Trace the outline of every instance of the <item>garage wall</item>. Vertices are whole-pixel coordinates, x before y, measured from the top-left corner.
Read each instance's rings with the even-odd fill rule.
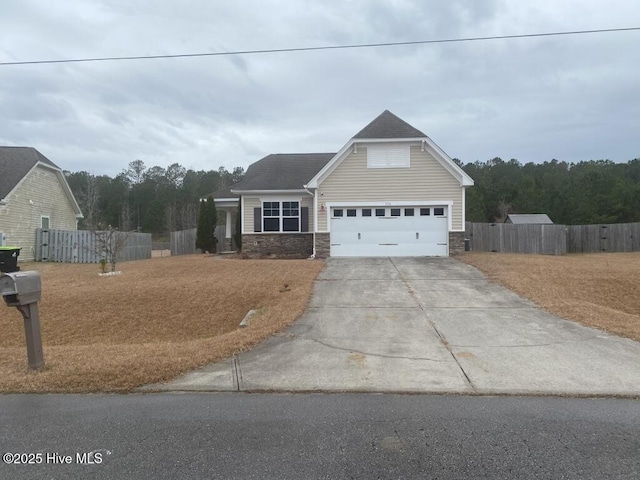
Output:
[[[460,182],[455,178],[432,156],[418,146],[411,146],[411,168],[394,168],[368,169],[366,147],[359,147],[357,153],[351,153],[318,188],[322,194],[319,198],[319,206],[323,203],[367,201],[407,201],[411,200],[432,201],[452,201],[452,230],[463,230],[462,213],[464,189],[460,187]],[[327,232],[327,209],[318,212],[318,232]]]

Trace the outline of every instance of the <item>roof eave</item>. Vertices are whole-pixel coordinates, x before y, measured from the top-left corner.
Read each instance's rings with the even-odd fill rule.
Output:
[[[460,166],[455,163],[451,157],[427,136],[422,139],[430,152],[441,164],[450,173],[460,181],[461,187],[468,187],[474,185],[474,181]]]
[[[332,158],[305,186],[306,189],[317,189],[322,180],[324,180],[333,169],[338,159],[342,157],[351,147],[356,142],[353,138],[348,141],[346,145],[338,152]]]
[[[213,197],[214,201],[217,202],[238,202],[239,200],[240,199],[236,197],[228,198],[217,198]]]
[[[429,137],[423,136],[421,137],[413,137],[391,138],[366,138],[356,137],[351,139],[356,143],[384,143],[405,142],[414,141],[416,142],[423,141]]]
[[[301,193],[310,194],[304,187],[299,189],[273,189],[269,190],[265,189],[247,190],[231,190],[231,193],[242,195],[253,194],[296,194]]]

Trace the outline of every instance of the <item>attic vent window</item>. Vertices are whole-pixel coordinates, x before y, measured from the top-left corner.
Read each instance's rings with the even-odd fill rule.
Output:
[[[367,147],[367,168],[406,168],[410,167],[410,145],[375,145]]]

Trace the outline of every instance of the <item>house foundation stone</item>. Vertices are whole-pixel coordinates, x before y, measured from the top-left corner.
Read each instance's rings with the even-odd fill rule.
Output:
[[[315,250],[316,258],[328,258],[330,255],[330,233],[315,233]]]
[[[275,233],[273,234],[244,234],[242,237],[242,253],[252,257],[300,258],[306,258],[312,255],[313,249],[313,234],[309,233],[301,233],[279,234]]]
[[[465,232],[449,232],[449,255],[452,256],[463,254],[465,250]]]

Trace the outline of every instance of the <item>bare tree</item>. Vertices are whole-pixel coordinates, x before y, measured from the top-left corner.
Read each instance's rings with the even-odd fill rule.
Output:
[[[198,206],[195,204],[187,204],[180,207],[178,211],[178,228],[182,230],[192,229],[197,227],[198,210]]]
[[[503,198],[498,202],[497,208],[499,216],[494,219],[494,221],[500,223],[504,222],[509,214],[513,212],[512,204],[506,202]]]
[[[168,205],[165,209],[165,225],[167,232],[177,231],[177,208],[175,204],[173,205]]]
[[[119,223],[121,231],[130,231],[134,229],[132,227],[133,223],[131,207],[128,201],[125,201],[122,205],[120,214]]]
[[[85,216],[84,225],[90,229],[94,227],[97,222],[97,218],[99,214],[99,208],[98,204],[100,196],[99,194],[97,180],[94,175],[87,175],[86,189],[82,194],[85,211]]]
[[[115,272],[117,261],[117,257],[124,247],[129,234],[118,230],[110,225],[106,226],[107,227],[102,226],[101,229],[93,232],[95,236],[95,252],[102,257],[105,263],[110,264],[111,268],[111,272]]]

